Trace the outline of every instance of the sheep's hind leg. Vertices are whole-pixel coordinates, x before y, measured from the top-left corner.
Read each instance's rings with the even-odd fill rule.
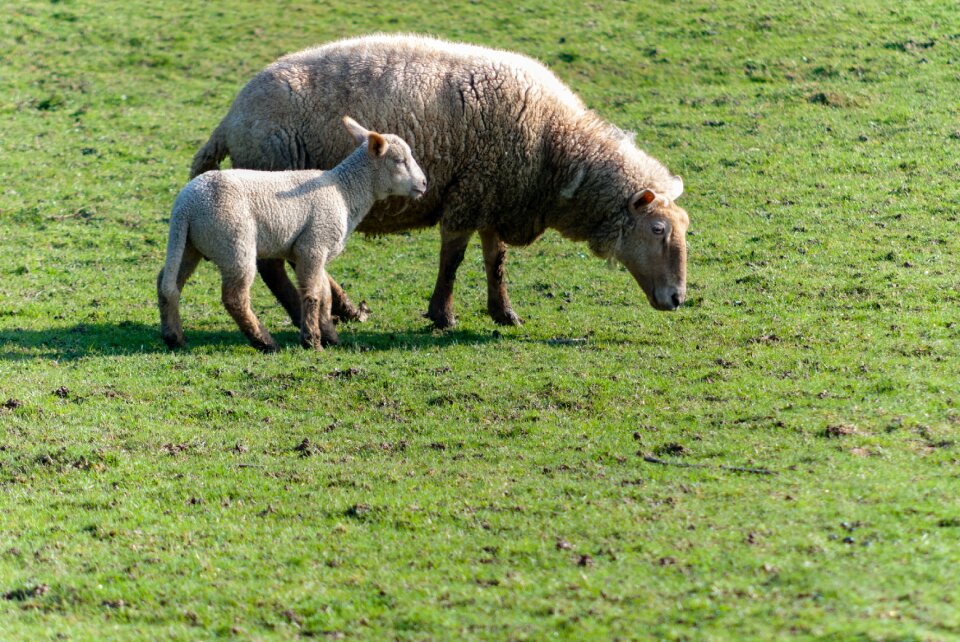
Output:
[[[252,346],[264,352],[276,352],[279,348],[275,341],[257,318],[250,306],[250,289],[253,279],[252,269],[250,275],[223,275],[222,286],[222,302]]]
[[[457,270],[463,259],[472,231],[459,232],[453,232],[441,226],[441,246],[439,270],[435,287],[426,316],[433,321],[436,328],[441,329],[452,327],[456,321],[453,311],[453,289]]]
[[[288,276],[282,259],[263,259],[257,261],[257,268],[264,282],[284,308],[295,326],[300,327],[302,315],[300,295]]]
[[[176,292],[166,292],[162,291],[163,270],[158,274],[157,283],[158,302],[160,311],[161,323],[161,336],[168,347],[172,349],[183,347],[186,343],[182,328],[182,323],[179,310],[180,295],[186,282],[195,270],[202,257],[196,249],[187,243],[180,264],[176,281]]]
[[[369,316],[370,310],[365,301],[361,301],[360,306],[354,306],[343,289],[328,273],[329,286],[332,298],[331,303],[332,314],[341,320],[346,321],[352,321],[365,322]]]
[[[513,310],[507,292],[505,280],[505,269],[506,245],[494,230],[480,231],[487,280],[488,296],[488,313],[495,322],[501,325],[511,325],[518,326],[522,324],[520,317]]]

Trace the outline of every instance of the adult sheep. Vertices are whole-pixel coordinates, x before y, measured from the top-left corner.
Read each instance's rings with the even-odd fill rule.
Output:
[[[417,203],[392,198],[377,204],[358,228],[362,232],[382,234],[441,224],[440,268],[427,315],[439,329],[454,325],[453,283],[470,237],[478,231],[482,244],[488,287],[488,313],[498,324],[517,325],[521,322],[511,307],[504,280],[505,245],[528,245],[550,227],[573,240],[586,241],[595,255],[623,262],[657,310],[675,310],[685,298],[687,213],[673,202],[683,193],[683,181],[634,145],[633,138],[588,110],[577,96],[540,63],[519,54],[416,36],[372,35],[332,43],[282,57],[255,76],[239,93],[225,117],[193,159],[192,176],[216,168],[228,154],[234,167],[270,170],[332,168],[351,151],[344,137],[335,135],[341,115],[348,112],[375,130],[394,132],[408,142],[428,178],[429,192]],[[300,319],[299,298],[280,259],[258,262],[258,271],[297,325]],[[331,279],[334,313],[343,318],[362,318],[363,312],[352,306],[341,288]]]

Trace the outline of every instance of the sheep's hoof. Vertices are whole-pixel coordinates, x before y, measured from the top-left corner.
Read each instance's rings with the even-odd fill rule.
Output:
[[[489,311],[491,317],[498,325],[513,326],[522,326],[522,319],[510,308],[500,310],[494,311],[493,310]]]
[[[447,329],[453,327],[456,323],[456,318],[452,313],[446,312],[435,313],[431,311],[429,311],[422,316],[429,319],[433,322],[435,328],[441,330]]]
[[[175,335],[163,335],[162,338],[165,343],[169,349],[174,350],[180,349],[186,347],[186,342],[184,337]]]
[[[279,352],[280,348],[276,343],[260,343],[253,346],[265,354],[270,354]]]

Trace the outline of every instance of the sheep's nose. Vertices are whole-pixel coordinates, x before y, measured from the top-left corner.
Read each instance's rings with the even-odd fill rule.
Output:
[[[681,306],[685,299],[685,288],[681,287],[670,286],[668,287],[657,288],[655,295],[655,307],[660,310],[672,311],[677,309]]]

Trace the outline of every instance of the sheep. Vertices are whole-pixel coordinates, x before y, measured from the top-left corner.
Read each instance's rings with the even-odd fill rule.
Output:
[[[676,310],[686,298],[686,212],[674,202],[683,192],[683,180],[636,146],[632,137],[588,110],[579,98],[542,64],[519,54],[416,36],[378,34],[335,42],[282,57],[255,76],[239,93],[226,115],[193,159],[192,175],[214,168],[229,154],[234,166],[270,170],[331,166],[345,152],[342,143],[325,136],[331,124],[347,105],[374,127],[389,127],[410,142],[431,183],[431,194],[410,207],[393,199],[379,203],[357,229],[366,233],[383,234],[440,224],[440,266],[427,315],[439,329],[454,325],[453,284],[472,233],[479,232],[487,277],[487,310],[495,322],[511,326],[522,323],[508,299],[504,269],[507,245],[528,245],[550,227],[572,240],[585,241],[596,255],[623,263],[657,310]],[[299,319],[298,300],[281,260],[260,260],[259,272],[293,319]],[[340,318],[363,318],[336,283],[330,282],[334,304]]]
[[[358,147],[334,169],[325,172],[316,170],[268,172],[239,169],[206,172],[191,180],[176,198],[171,215],[166,261],[157,279],[162,338],[172,349],[185,344],[179,310],[179,300],[182,288],[202,258],[208,258],[219,267],[222,278],[222,302],[252,345],[264,352],[275,352],[279,347],[250,308],[250,292],[258,259],[273,258],[295,262],[300,294],[300,342],[304,347],[322,350],[324,345],[338,342],[331,315],[331,294],[324,266],[343,251],[346,239],[368,213],[375,202],[392,195],[419,198],[426,192],[426,178],[406,142],[397,136],[369,131],[347,116],[342,121]]]

